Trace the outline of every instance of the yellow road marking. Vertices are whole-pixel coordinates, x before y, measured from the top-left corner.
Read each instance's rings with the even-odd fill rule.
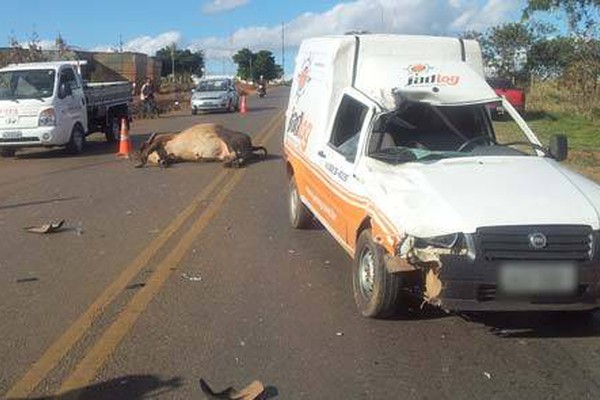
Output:
[[[116,320],[102,335],[69,377],[64,381],[58,393],[65,393],[60,397],[66,400],[78,400],[85,390],[84,386],[92,381],[101,367],[115,350],[125,336],[131,329],[170,275],[187,253],[197,236],[203,231],[210,221],[223,206],[227,198],[239,183],[247,170],[241,170],[234,175],[216,195],[208,206],[176,246],[159,265],[146,284],[130,301],[120,313]],[[273,125],[264,139],[266,143],[276,131]]]
[[[231,173],[227,170],[223,170],[193,200],[191,204],[179,214],[171,224],[139,254],[74,323],[62,334],[13,386],[6,394],[5,398],[24,398],[31,394],[39,384],[56,366],[85,334],[104,311],[125,289],[129,283],[149,262],[156,254],[181,227],[203,202],[223,181]],[[266,126],[265,134],[277,124],[283,112],[280,111]]]

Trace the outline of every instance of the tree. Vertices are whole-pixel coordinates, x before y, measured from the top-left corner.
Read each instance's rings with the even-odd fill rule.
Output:
[[[527,5],[523,12],[523,17],[528,20],[535,12],[548,12],[561,11],[565,13],[568,25],[572,32],[579,36],[588,37],[592,36],[598,33],[598,27],[600,12],[600,0],[528,0]]]
[[[275,58],[272,52],[267,50],[261,50],[256,53],[254,53],[247,48],[239,50],[232,58],[234,62],[238,65],[237,74],[242,80],[248,80],[257,81],[261,75],[268,80],[279,78],[283,75],[283,70],[281,66],[275,63]]]
[[[170,75],[172,72],[172,64],[174,59],[174,64],[176,73],[181,73],[190,75],[192,74],[201,76],[204,68],[204,55],[202,51],[197,51],[193,52],[188,49],[183,50],[168,46],[157,51],[155,57],[162,61],[162,65],[161,76],[165,77]]]
[[[254,80],[253,67],[255,60],[256,55],[247,48],[243,48],[235,54],[232,58],[234,62],[238,65],[237,74],[241,79],[246,80]]]
[[[528,77],[527,64],[527,55],[532,47],[536,39],[534,33],[531,28],[523,23],[507,23],[492,28],[487,32],[481,43],[488,67],[494,70],[496,75],[506,77],[516,81],[526,81]]]

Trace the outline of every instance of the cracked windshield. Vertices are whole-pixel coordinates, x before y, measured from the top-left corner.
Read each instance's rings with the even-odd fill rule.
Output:
[[[0,145],[0,398],[8,400],[279,399],[417,399],[600,399],[600,0],[309,0],[294,2],[243,0],[181,0],[173,4],[108,0],[94,3],[30,0],[4,2],[0,19]]]

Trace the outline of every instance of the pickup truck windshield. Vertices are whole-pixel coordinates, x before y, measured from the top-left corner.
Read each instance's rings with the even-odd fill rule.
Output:
[[[196,90],[199,92],[214,92],[218,91],[219,92],[228,90],[228,82],[224,80],[208,80],[206,81],[201,81],[198,86]]]
[[[53,95],[56,71],[51,69],[38,70],[24,70],[4,71],[0,72],[0,100],[10,100],[40,98],[47,98]]]
[[[397,163],[412,161],[434,160],[443,158],[494,155],[534,155],[535,147],[522,132],[511,131],[510,139],[504,132],[505,126],[493,124],[486,105],[454,106],[433,106],[427,103],[405,102],[398,110],[381,116],[369,140],[368,147],[368,155],[386,162]],[[514,144],[526,149],[515,148]]]

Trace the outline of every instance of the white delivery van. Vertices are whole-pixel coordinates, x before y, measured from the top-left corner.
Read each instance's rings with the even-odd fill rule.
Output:
[[[0,69],[0,155],[4,157],[12,157],[18,149],[26,147],[44,147],[65,146],[73,153],[81,153],[84,148],[86,135],[99,130],[104,132],[108,141],[118,140],[120,120],[124,118],[130,120],[129,108],[132,98],[132,86],[130,82],[113,82],[83,83],[79,69],[85,62],[61,61],[15,64]]]
[[[568,155],[565,136],[553,136],[547,149],[508,102],[497,96],[484,80],[481,52],[476,41],[439,37],[382,35],[316,37],[302,42],[297,58],[286,118],[284,146],[289,183],[289,208],[292,227],[307,227],[315,217],[353,258],[353,292],[360,313],[370,317],[386,316],[402,306],[401,295],[407,293],[448,310],[592,310],[598,306],[600,270],[599,238],[600,186],[558,164]],[[501,102],[518,130],[508,135],[491,122],[488,105]]]

